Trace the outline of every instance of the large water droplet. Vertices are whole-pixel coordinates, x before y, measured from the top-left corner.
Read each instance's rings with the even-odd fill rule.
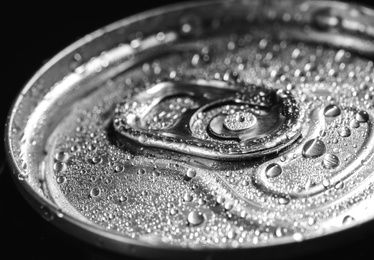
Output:
[[[189,224],[194,226],[199,225],[204,222],[204,216],[201,212],[195,211],[193,211],[189,213],[187,219],[189,223]]]
[[[315,158],[323,155],[326,151],[326,147],[323,141],[316,139],[312,139],[308,141],[307,141],[304,146],[302,151],[302,155],[306,158]]]
[[[344,126],[340,128],[338,132],[339,135],[343,137],[349,137],[351,135],[351,131],[348,127]]]
[[[102,157],[98,156],[94,156],[92,159],[92,161],[94,164],[98,164],[102,162],[103,161]]]
[[[360,123],[355,119],[353,119],[352,121],[351,119],[350,126],[352,128],[359,128],[360,127]]]
[[[55,158],[57,161],[64,162],[68,160],[69,158],[69,153],[65,151],[61,151],[57,153],[56,152]]]
[[[63,162],[56,162],[55,164],[54,162],[53,168],[56,173],[59,173],[65,171],[67,168],[66,164]]]
[[[101,193],[101,192],[100,188],[96,187],[93,187],[90,192],[90,196],[93,197],[98,197]]]
[[[335,155],[331,154],[326,154],[324,157],[323,161],[322,163],[324,168],[329,169],[333,169],[339,166],[340,162],[339,158]]]
[[[196,175],[196,170],[191,168],[190,167],[187,171],[186,176],[189,178],[194,178]]]
[[[324,110],[324,115],[327,117],[336,117],[340,115],[341,113],[341,111],[339,107],[333,104],[326,106]]]
[[[273,178],[279,176],[282,172],[282,167],[279,165],[275,163],[273,163],[268,165],[265,171],[266,172],[266,176],[269,178]]]
[[[191,202],[193,200],[193,196],[191,194],[187,193],[183,196],[183,200],[186,202]]]
[[[365,111],[361,111],[357,112],[357,113],[355,118],[358,122],[363,123],[367,122],[369,119],[369,114]]]
[[[344,217],[343,220],[343,224],[349,224],[353,222],[355,220],[352,216],[348,215]]]
[[[58,184],[62,184],[66,181],[66,177],[64,176],[58,176],[56,179],[56,180]]]

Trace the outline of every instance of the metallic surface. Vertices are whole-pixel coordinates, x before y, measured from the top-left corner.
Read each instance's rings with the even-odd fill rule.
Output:
[[[270,250],[279,245],[285,246],[326,237],[370,221],[374,215],[372,207],[373,127],[373,11],[363,7],[334,2],[306,1],[226,1],[176,6],[120,21],[88,36],[64,50],[44,66],[25,87],[13,107],[7,127],[9,160],[14,169],[16,181],[24,195],[45,218],[71,234],[103,248],[126,254],[149,257],[190,255],[207,256],[222,252],[233,252],[242,256],[259,249]]]

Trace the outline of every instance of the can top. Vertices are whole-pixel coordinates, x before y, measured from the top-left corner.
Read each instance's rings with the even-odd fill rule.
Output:
[[[71,234],[101,247],[121,253],[147,257],[210,256],[216,251],[241,255],[258,250],[274,250],[279,245],[290,246],[346,231],[372,220],[374,149],[373,123],[374,109],[374,11],[362,6],[332,1],[219,1],[180,4],[124,19],[88,35],[62,51],[41,68],[22,90],[11,110],[7,126],[7,148],[16,183],[33,206],[49,221]]]

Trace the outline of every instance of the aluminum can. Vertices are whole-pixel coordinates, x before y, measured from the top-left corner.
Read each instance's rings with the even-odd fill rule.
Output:
[[[231,257],[246,259],[250,256],[282,258],[281,251],[287,255],[302,255],[349,238],[374,219],[373,197],[374,137],[374,10],[363,6],[333,1],[249,0],[245,1],[211,1],[184,3],[143,13],[114,23],[90,34],[63,50],[43,66],[24,87],[10,111],[6,129],[6,148],[15,183],[28,202],[47,220],[65,232],[100,248],[120,254],[152,259],[185,258],[217,259]]]

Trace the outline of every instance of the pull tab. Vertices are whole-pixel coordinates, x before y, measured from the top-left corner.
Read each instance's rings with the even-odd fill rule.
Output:
[[[279,90],[278,91],[260,86],[250,85],[238,85],[234,86],[222,81],[212,81],[198,80],[185,82],[162,82],[118,104],[115,111],[114,128],[121,135],[145,146],[151,146],[176,151],[181,153],[213,159],[228,160],[246,159],[276,152],[288,146],[298,138],[301,132],[300,126],[301,114],[296,101],[290,93]]]

